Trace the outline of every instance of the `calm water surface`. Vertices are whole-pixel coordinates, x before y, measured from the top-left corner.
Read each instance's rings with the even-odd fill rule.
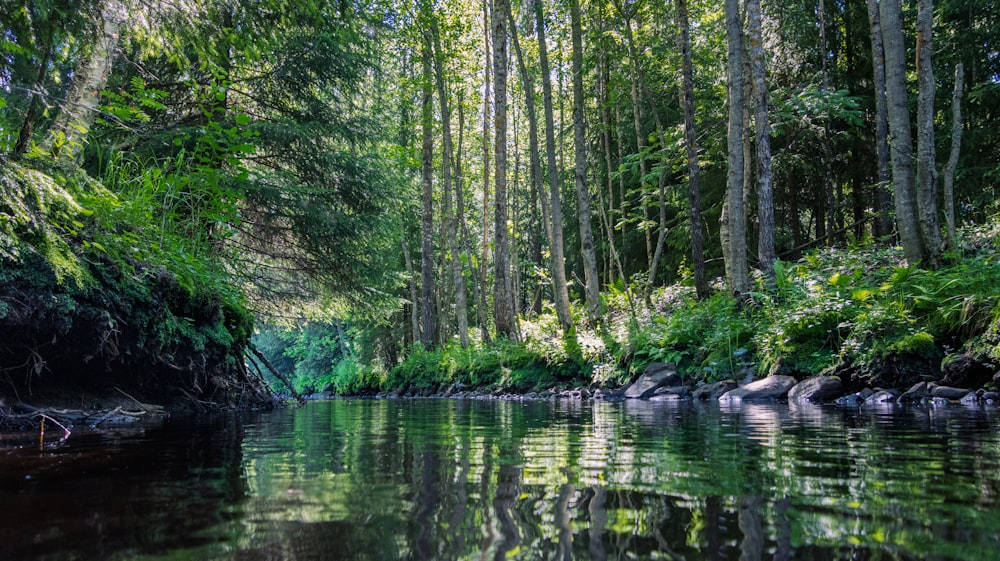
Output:
[[[1000,558],[1000,412],[963,408],[854,410],[745,405],[731,409],[657,403],[617,403],[337,400],[256,415],[174,423],[139,436],[73,434],[65,443],[0,448],[0,560],[123,560],[546,559],[823,560],[939,559],[992,560]]]

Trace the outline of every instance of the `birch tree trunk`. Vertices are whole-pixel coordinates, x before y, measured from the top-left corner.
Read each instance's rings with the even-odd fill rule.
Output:
[[[545,22],[540,2],[535,2],[536,33],[538,42],[542,79],[544,112],[546,127],[545,135],[549,185],[551,224],[552,237],[550,247],[552,263],[553,289],[558,320],[566,334],[574,327],[569,304],[567,280],[565,269],[565,260],[561,200],[556,153],[552,87],[547,45],[545,37]]]
[[[891,179],[889,164],[888,121],[886,98],[885,65],[881,26],[879,13],[878,0],[866,0],[871,33],[875,108],[875,135],[877,166],[877,196],[879,204],[879,212],[876,227],[878,236],[885,236],[891,234],[892,226],[889,211],[892,206],[892,196],[888,187]]]
[[[78,164],[81,160],[86,138],[95,120],[101,92],[104,88],[111,70],[117,44],[121,13],[121,8],[117,2],[109,1],[104,4],[97,26],[96,40],[90,45],[87,53],[74,68],[72,81],[65,101],[61,106],[61,110],[49,130],[49,134],[43,143],[43,149],[51,153],[59,159],[70,159]]]
[[[955,80],[952,101],[952,129],[951,148],[949,158],[943,173],[943,201],[945,208],[946,234],[947,246],[949,250],[957,250],[957,240],[954,195],[954,176],[957,165],[961,147],[962,127],[961,101],[964,85],[964,65],[960,62],[955,65]]]
[[[593,326],[599,321],[601,313],[600,308],[599,280],[591,220],[591,200],[586,178],[587,170],[587,153],[584,116],[582,26],[579,0],[570,0],[571,14],[572,70],[573,78],[573,109],[575,168],[575,181],[582,252],[585,276],[585,289],[588,318]]]
[[[725,0],[725,11],[727,43],[728,111],[727,146],[727,196],[722,218],[720,237],[728,257],[726,265],[729,288],[735,296],[751,291],[747,255],[746,210],[744,204],[744,164],[743,141],[744,132],[743,59],[743,35],[739,0]]]
[[[749,46],[752,74],[755,112],[754,119],[757,154],[757,188],[758,198],[757,205],[759,226],[758,249],[761,270],[768,285],[773,287],[775,283],[774,265],[776,260],[774,243],[775,229],[773,201],[772,171],[768,106],[768,94],[763,48],[760,0],[747,0]]]
[[[892,169],[897,228],[906,258],[912,264],[920,263],[925,255],[918,224],[913,165],[913,153],[906,79],[906,54],[903,33],[900,0],[879,0],[879,11],[885,58],[886,95],[890,142],[890,157]]]
[[[935,266],[940,263],[941,239],[937,213],[937,180],[934,126],[934,114],[935,86],[932,61],[932,39],[933,11],[932,0],[919,0],[917,22],[917,70],[918,78],[917,203],[920,229],[925,256],[930,265]]]
[[[508,228],[507,181],[507,37],[506,14],[509,8],[507,4],[508,0],[493,0],[492,18],[494,89],[494,153],[495,157],[494,180],[494,219],[495,253],[494,260],[495,278],[494,301],[494,319],[497,336],[513,340],[517,340],[517,330],[511,273],[510,252],[510,240]]]

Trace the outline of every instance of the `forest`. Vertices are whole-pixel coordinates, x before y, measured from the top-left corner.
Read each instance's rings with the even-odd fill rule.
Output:
[[[651,362],[674,362],[686,378],[714,382],[754,368],[757,375],[836,373],[848,384],[894,387],[940,377],[978,387],[991,382],[1000,360],[1000,208],[1000,10],[993,0],[842,1],[458,0],[258,0],[0,0],[0,383],[11,396],[117,387],[145,395],[168,393],[201,404],[244,405],[264,402],[277,392],[363,394],[389,390],[432,393],[462,386],[521,392],[544,387],[618,387]]]

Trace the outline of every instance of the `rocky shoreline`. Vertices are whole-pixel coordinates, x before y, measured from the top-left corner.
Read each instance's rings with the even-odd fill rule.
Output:
[[[520,393],[498,388],[468,388],[458,384],[444,388],[402,388],[361,397],[381,399],[425,398],[485,400],[550,400],[563,399],[587,401],[610,401],[641,400],[655,402],[677,402],[696,401],[728,404],[749,403],[829,403],[845,406],[900,404],[925,404],[938,405],[955,404],[1000,407],[1000,392],[986,387],[968,388],[943,385],[930,381],[920,381],[907,388],[864,387],[859,390],[850,390],[837,375],[820,374],[800,380],[792,376],[777,374],[755,380],[752,367],[743,368],[741,380],[729,379],[708,383],[689,383],[684,380],[674,363],[652,363],[631,383],[617,389],[562,388],[556,387]],[[335,397],[331,394],[321,393],[309,397],[315,399]],[[993,379],[992,387],[1000,387],[1000,372]]]

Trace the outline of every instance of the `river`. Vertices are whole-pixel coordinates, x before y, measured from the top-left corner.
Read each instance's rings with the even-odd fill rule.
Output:
[[[260,413],[168,422],[164,427],[136,433],[75,433],[65,440],[0,447],[0,560],[185,560],[568,559],[803,560],[932,559],[995,560],[1000,554],[1000,411],[959,407],[854,410],[778,405],[709,406],[639,402],[613,403],[343,399]]]

